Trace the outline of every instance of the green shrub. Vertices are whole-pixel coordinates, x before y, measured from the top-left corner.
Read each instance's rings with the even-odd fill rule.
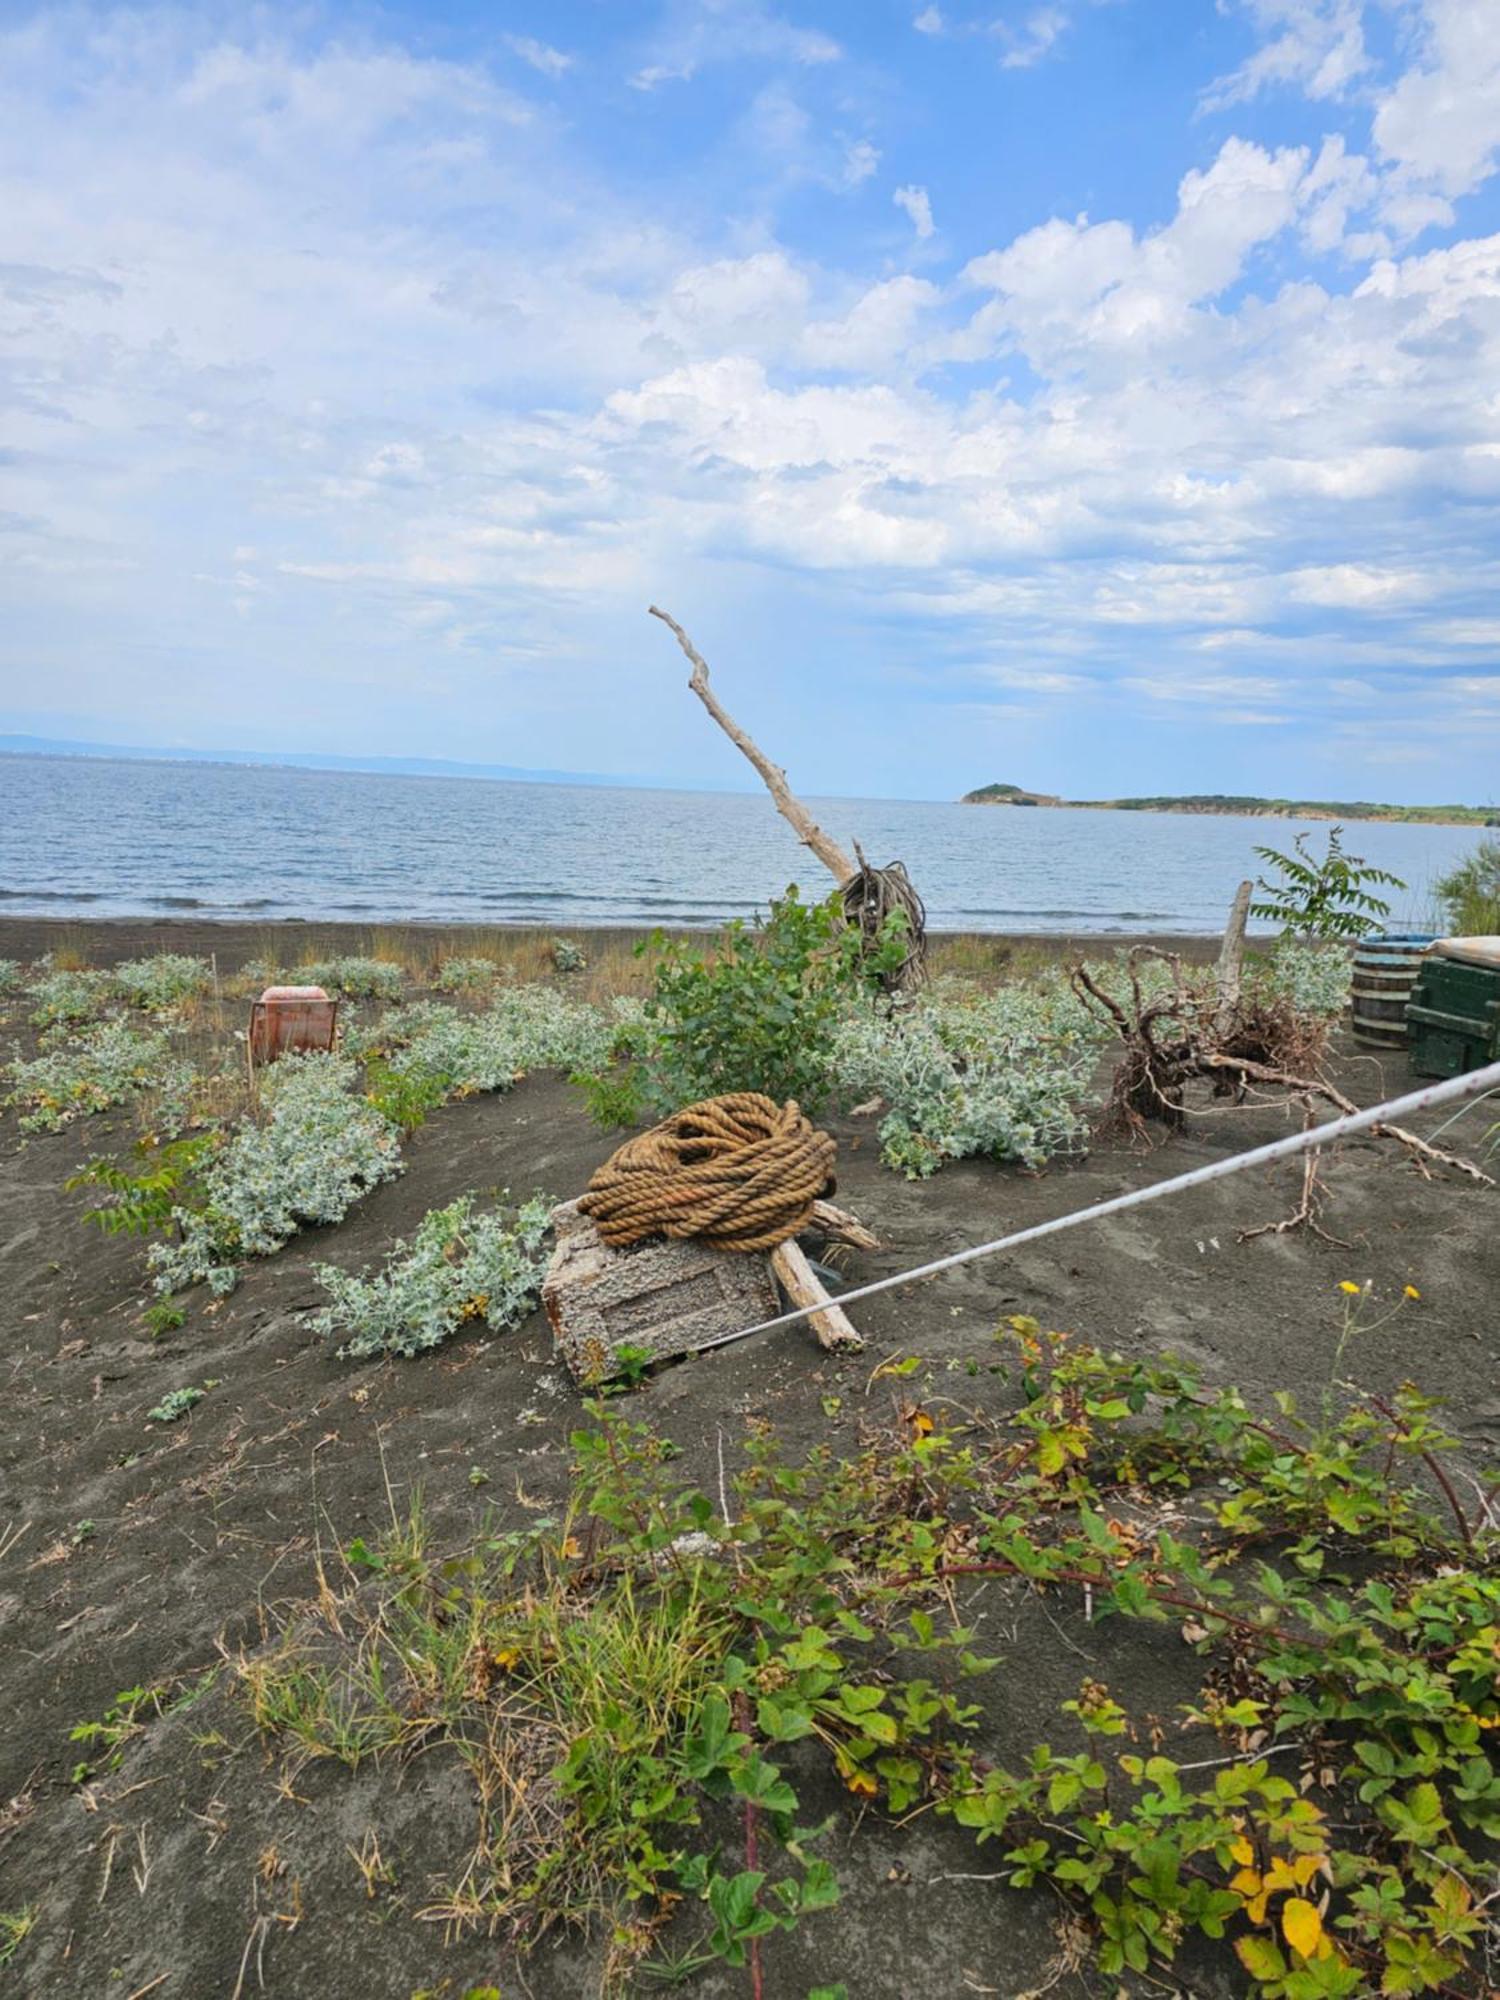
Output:
[[[379,1113],[405,1133],[417,1130],[425,1123],[428,1113],[445,1102],[453,1086],[449,1077],[414,1067],[399,1070],[377,1057],[370,1057],[365,1066],[366,1098]]]
[[[1485,835],[1473,852],[1435,884],[1435,892],[1443,908],[1445,921],[1451,934],[1467,936],[1500,935],[1500,835]]]
[[[16,990],[20,986],[22,968],[18,961],[10,959],[0,958],[0,995]]]
[[[343,1335],[339,1357],[360,1360],[389,1354],[409,1358],[442,1344],[467,1320],[481,1319],[494,1331],[515,1325],[536,1306],[546,1261],[540,1250],[549,1227],[550,1204],[539,1197],[523,1205],[510,1221],[498,1214],[475,1215],[472,1195],[425,1216],[410,1242],[397,1242],[380,1270],[356,1276],[324,1263],[313,1272],[331,1299],[312,1319],[312,1329],[326,1336]]]
[[[736,919],[719,934],[712,958],[658,932],[646,947],[660,952],[653,993],[644,1006],[651,1037],[645,1059],[655,1094],[667,1108],[720,1093],[757,1090],[779,1101],[792,1098],[813,1112],[833,1096],[832,1049],[838,1018],[862,990],[858,933],[844,926],[836,896],[817,904],[803,904],[794,884],[755,929]]]
[[[562,974],[579,973],[587,969],[587,958],[581,947],[574,941],[561,937],[555,937],[551,942],[551,951],[555,969]]]
[[[1350,1001],[1353,961],[1348,945],[1338,941],[1318,942],[1285,936],[1278,940],[1265,962],[1251,973],[1251,985],[1263,988],[1269,995],[1287,999],[1298,1014],[1328,1020],[1340,1016]]]

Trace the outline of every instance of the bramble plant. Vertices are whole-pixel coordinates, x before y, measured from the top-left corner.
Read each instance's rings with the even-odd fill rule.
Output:
[[[184,1386],[167,1392],[159,1403],[151,1408],[147,1413],[148,1420],[161,1424],[170,1424],[179,1420],[204,1398],[210,1384],[204,1387]]]
[[[1316,858],[1310,851],[1308,833],[1297,834],[1290,854],[1259,845],[1253,851],[1275,870],[1277,879],[1257,881],[1264,898],[1250,904],[1250,916],[1281,925],[1284,935],[1325,940],[1357,939],[1381,927],[1391,904],[1371,892],[1378,887],[1406,888],[1404,880],[1343,851],[1341,825],[1330,827],[1325,855]]]
[[[505,1926],[523,1945],[558,1918],[608,1923],[607,1988],[650,1959],[674,1902],[704,1914],[673,1972],[756,1963],[760,1937],[832,1905],[839,1891],[800,1810],[809,1758],[823,1763],[862,1809],[936,1813],[997,1850],[989,1875],[1021,1890],[1044,1882],[1072,1909],[1101,1973],[1112,1979],[1170,1968],[1191,1939],[1226,1956],[1236,1988],[1272,2000],[1483,1991],[1495,1948],[1493,1842],[1500,1837],[1500,1541],[1486,1507],[1460,1501],[1432,1403],[1410,1387],[1327,1420],[1302,1418],[1288,1394],[1262,1419],[1232,1389],[1208,1392],[1190,1368],[1111,1356],[1015,1318],[1004,1330],[1022,1400],[1009,1416],[944,1431],[918,1402],[847,1461],[822,1448],[793,1465],[760,1433],[724,1507],[678,1481],[669,1445],[600,1402],[574,1440],[577,1486],[568,1512],[445,1563],[429,1553],[418,1516],[348,1558],[386,1593],[350,1592],[239,1665],[259,1725],[307,1757],[361,1758],[444,1736],[472,1771],[480,1804],[475,1856],[441,1908],[453,1921]],[[996,1672],[956,1612],[985,1581],[1167,1629],[1174,1657],[1200,1660],[1201,1687],[1172,1723],[1132,1713],[1095,1679],[1061,1706],[1061,1743],[1040,1742],[1014,1766],[997,1760],[981,1707],[958,1690]],[[744,1822],[739,1868],[706,1831],[731,1807]]]
[[[541,1249],[549,1227],[550,1203],[539,1197],[525,1203],[511,1216],[475,1213],[475,1196],[466,1196],[425,1216],[409,1243],[398,1240],[378,1272],[355,1275],[324,1263],[314,1267],[314,1275],[331,1300],[310,1319],[312,1330],[326,1337],[344,1336],[337,1352],[342,1359],[362,1360],[389,1355],[411,1358],[443,1343],[468,1321],[481,1320],[494,1332],[514,1326],[536,1306],[546,1262]]]

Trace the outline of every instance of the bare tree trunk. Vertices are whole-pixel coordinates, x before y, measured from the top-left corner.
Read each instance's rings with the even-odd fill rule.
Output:
[[[724,710],[710,687],[708,666],[683,629],[669,614],[653,605],[648,610],[671,630],[692,666],[689,685],[712,717],[755,768],[768,789],[779,812],[793,828],[799,841],[810,849],[841,886],[857,874],[858,866],[819,826],[789,788],[784,770],[772,763],[749,736]]]
[[[1225,931],[1217,968],[1217,1003],[1216,1028],[1221,1039],[1228,1031],[1240,1000],[1247,925],[1252,883],[1247,880],[1241,882],[1234,898]]]

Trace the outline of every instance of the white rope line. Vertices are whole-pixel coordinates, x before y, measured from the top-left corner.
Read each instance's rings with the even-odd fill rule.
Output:
[[[947,1270],[1060,1233],[1082,1223],[1108,1216],[1249,1170],[1319,1150],[1335,1141],[1450,1103],[1467,1101],[1500,1087],[1500,1061],[1475,1071],[1440,1082],[1390,1101],[1187,1172],[944,1257],[837,1295],[840,1307],[938,1275]],[[810,1305],[706,1342],[700,1351],[708,1351],[775,1329],[800,1323],[824,1308]]]

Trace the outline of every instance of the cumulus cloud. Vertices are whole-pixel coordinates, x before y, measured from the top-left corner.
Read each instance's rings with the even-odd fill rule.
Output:
[[[958,696],[1020,687],[1172,717],[1267,719],[1381,708],[1425,750],[1499,745],[1497,558],[1484,539],[1500,505],[1500,235],[1411,249],[1389,214],[1396,197],[1457,203],[1485,165],[1483,109],[1462,98],[1463,140],[1421,133],[1399,78],[1370,91],[1371,133],[1285,146],[1199,136],[1161,213],[1035,216],[945,260],[922,185],[892,195],[916,234],[924,276],[900,270],[883,200],[864,240],[844,189],[870,181],[879,126],[852,100],[811,113],[798,198],[838,217],[815,253],[777,222],[778,164],[722,228],[709,201],[675,207],[591,171],[552,120],[550,89],[383,43],[298,42],[267,27],[232,37],[189,15],[135,13],[90,32],[57,18],[0,38],[0,361],[12,495],[0,551],[8,614],[0,661],[12,688],[44,679],[61,712],[172,713],[176,734],[208,733],[251,683],[339,726],[362,727],[372,686],[407,734],[436,728],[420,697],[437,659],[466,716],[493,713],[558,720],[583,685],[584,728],[628,708],[649,737],[658,682],[620,644],[665,575],[740,632],[786,597],[800,618],[887,620],[910,641],[914,685]],[[820,58],[779,15],[724,6],[678,13],[640,58],[697,69],[728,36],[751,33],[744,102],[798,107]],[[1413,92],[1478,76],[1485,56],[1432,27],[1410,56]],[[609,766],[607,740],[576,759]],[[89,100],[80,120],[58,80]]]
[[[1363,30],[1363,0],[1238,0],[1236,11],[1247,17],[1262,43],[1237,70],[1211,84],[1203,96],[1203,109],[1220,110],[1245,101],[1271,86],[1296,86],[1315,100],[1340,96],[1370,68]]]
[[[573,55],[563,52],[532,37],[521,35],[508,34],[503,38],[511,51],[541,75],[551,78],[560,77],[574,66],[575,59]]]
[[[933,235],[935,227],[933,219],[930,199],[926,189],[916,185],[904,185],[895,190],[892,197],[893,203],[907,215],[918,239],[925,241]]]

